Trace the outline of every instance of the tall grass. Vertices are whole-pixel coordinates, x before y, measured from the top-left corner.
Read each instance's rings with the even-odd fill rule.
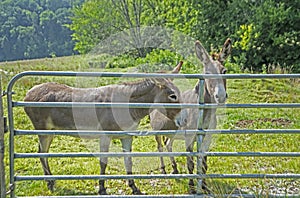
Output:
[[[281,80],[276,79],[272,80],[228,80],[228,103],[299,103],[300,87],[299,81],[286,79]],[[237,129],[241,128],[258,129],[300,129],[300,112],[296,109],[224,109],[218,111],[218,129]],[[246,151],[261,152],[265,151],[288,152],[299,152],[300,135],[282,134],[278,135],[270,134],[247,134],[243,135],[214,135],[211,151],[241,152]],[[281,158],[277,157],[209,157],[208,166],[208,174],[223,173],[243,174],[250,173],[300,173],[300,166],[299,159],[290,157]],[[278,193],[289,194],[299,194],[300,180],[286,179],[209,179],[209,185],[214,194],[236,194],[250,193],[265,196]],[[5,89],[8,82],[16,73],[31,70],[91,71],[99,69],[90,67],[85,57],[79,56],[1,63],[3,85]],[[98,193],[98,181],[57,181],[54,192],[48,191],[45,181],[34,181],[18,182],[15,191],[18,196],[51,195],[93,195]],[[22,100],[25,94],[33,85],[48,81],[55,81],[75,86],[97,86],[114,83],[118,83],[122,80],[115,78],[104,79],[100,78],[88,79],[53,77],[25,77],[15,84],[13,100],[17,101]],[[95,158],[54,158],[49,160],[54,175],[73,174],[99,174],[99,160]],[[137,184],[146,194],[184,194],[188,192],[188,179],[173,180],[152,179],[150,180],[137,180]],[[50,152],[88,152],[92,149],[98,150],[98,140],[84,140],[72,137],[56,136],[51,146]],[[133,158],[134,164],[133,169],[135,174],[160,174],[159,158],[152,157],[150,158]],[[38,159],[17,159],[15,165],[16,175],[42,175],[43,173],[40,163]],[[16,152],[28,153],[37,152],[38,144],[38,136],[16,136],[15,145]],[[151,152],[156,151],[156,143],[153,137],[145,137],[141,138],[135,137],[133,144],[133,152]],[[131,194],[131,191],[124,180],[107,180],[108,193],[118,195]],[[22,108],[15,108],[14,113],[15,127],[21,129],[34,129]],[[125,174],[123,158],[110,158],[106,174]],[[185,157],[176,157],[180,173],[187,173]],[[182,90],[193,86],[196,81],[174,80]],[[174,142],[174,151],[185,151],[183,140]],[[150,130],[149,118],[144,118],[140,125],[140,130]],[[121,151],[121,145],[119,140],[113,140],[110,151]],[[8,174],[8,133],[5,137],[6,157],[5,161]],[[105,71],[136,71],[135,67],[118,69],[101,69]],[[169,159],[166,159],[168,172],[172,172]],[[197,73],[202,71],[193,71]]]

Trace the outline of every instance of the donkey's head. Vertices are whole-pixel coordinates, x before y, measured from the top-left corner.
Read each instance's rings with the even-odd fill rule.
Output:
[[[224,74],[226,73],[226,69],[223,64],[226,59],[229,55],[231,51],[231,40],[228,38],[225,42],[223,47],[221,51],[217,54],[210,56],[203,46],[199,41],[196,41],[195,45],[196,53],[197,56],[203,64],[204,68],[204,73],[207,74]],[[205,82],[205,98],[206,102],[221,103],[225,103],[227,97],[226,88],[226,79],[206,79]]]
[[[155,78],[157,79],[152,79],[157,86],[158,87],[158,91],[155,97],[154,102],[155,103],[180,103],[181,101],[181,97],[180,90],[173,83],[173,79],[165,78]],[[159,111],[169,118],[169,119],[174,120],[176,116],[180,113],[180,109],[177,109],[170,108],[166,109],[156,109]],[[181,60],[179,63],[171,72],[175,74],[180,72],[183,63]]]

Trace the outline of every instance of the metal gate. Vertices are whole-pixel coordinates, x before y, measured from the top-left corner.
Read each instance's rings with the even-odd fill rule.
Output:
[[[15,197],[15,190],[19,181],[36,180],[96,180],[125,179],[166,179],[189,178],[197,179],[198,183],[197,188],[198,195],[159,195],[109,196],[80,196],[83,197],[202,197],[200,188],[203,178],[217,178],[221,179],[236,178],[291,178],[300,179],[300,173],[290,174],[202,174],[201,160],[203,156],[207,156],[216,157],[220,156],[235,157],[248,157],[252,156],[257,157],[300,157],[300,152],[205,152],[201,152],[200,148],[203,135],[208,133],[213,134],[260,134],[264,133],[269,134],[300,134],[300,129],[282,129],[232,130],[203,130],[201,126],[201,121],[197,130],[155,131],[88,131],[89,135],[100,135],[104,133],[108,135],[120,135],[120,134],[132,136],[146,136],[175,134],[197,134],[197,151],[192,153],[184,152],[174,152],[170,153],[166,152],[157,152],[105,153],[16,153],[14,147],[14,142],[15,136],[32,135],[69,135],[73,133],[77,135],[82,133],[86,134],[86,131],[30,130],[16,129],[14,125],[14,120],[13,109],[15,108],[28,106],[33,107],[78,107],[82,108],[89,107],[105,108],[106,107],[131,108],[200,108],[199,121],[202,120],[203,113],[203,109],[210,108],[300,108],[300,103],[288,103],[280,104],[276,103],[252,104],[227,104],[223,105],[211,104],[204,104],[203,92],[205,79],[214,78],[239,79],[267,79],[300,78],[300,74],[282,74],[266,75],[244,74],[232,74],[220,75],[208,74],[204,75],[200,74],[149,74],[127,73],[117,73],[101,72],[97,73],[85,72],[58,72],[31,71],[21,73],[13,77],[9,83],[7,89],[8,114],[10,137],[10,172],[10,196]],[[200,79],[200,91],[199,104],[161,104],[105,103],[71,103],[67,102],[63,103],[46,103],[13,101],[13,87],[17,80],[25,76],[46,76],[79,77],[117,77],[140,78],[154,78],[158,77],[196,79]],[[15,174],[15,160],[21,158],[36,158],[45,157],[50,158],[61,157],[95,157],[93,156],[120,157],[128,156],[137,157],[182,156],[192,156],[197,157],[197,169],[196,174],[189,174],[167,175],[161,174],[149,175],[145,174],[125,175],[53,175],[25,176]],[[254,196],[245,194],[245,198]],[[79,196],[70,196],[74,198]],[[225,197],[229,195],[221,195]]]

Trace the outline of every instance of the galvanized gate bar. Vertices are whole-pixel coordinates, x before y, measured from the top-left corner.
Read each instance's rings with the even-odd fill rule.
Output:
[[[224,130],[196,130],[198,129],[192,130],[172,130],[150,131],[126,131],[128,132],[122,131],[96,131],[74,130],[22,130],[18,129],[13,131],[14,135],[60,135],[83,136],[118,136],[122,135],[141,136],[166,135],[182,135],[203,134],[201,135],[210,134],[300,134],[300,129],[246,129]]]
[[[230,108],[300,108],[300,103],[264,103],[242,104],[192,104],[182,103],[178,104],[148,103],[105,103],[107,102],[99,103],[77,102],[23,102],[17,101],[19,102],[12,102],[12,106],[15,107],[65,107],[82,108],[86,108],[90,107],[95,108],[112,108],[110,107],[119,108],[197,108],[201,109]]]
[[[157,157],[162,156],[167,157],[174,156],[178,157],[187,156],[198,156],[198,152],[115,152],[111,153],[107,152],[96,152],[94,153],[15,153],[15,158],[38,158],[42,157],[43,158],[45,157],[50,158],[48,157],[55,158],[63,158],[76,157],[80,158],[93,157]],[[300,152],[299,155],[300,157]]]
[[[172,157],[194,156],[201,157],[199,156],[222,157],[300,157],[300,152],[205,152],[201,153],[195,152],[132,152],[128,153],[122,152],[107,153],[101,152],[95,153],[15,153],[15,158],[50,158],[48,157],[55,158],[80,157],[161,157],[159,156],[167,157],[174,156]]]
[[[171,74],[163,73],[165,74],[157,73],[135,73],[105,72],[83,72],[61,71],[26,71],[18,74],[14,76],[11,80],[12,84],[19,79],[25,76],[54,76],[77,77],[113,77],[136,78],[176,78],[197,79],[289,79],[300,78],[300,74]]]
[[[173,174],[175,175],[169,174],[156,174],[150,175],[135,174],[131,175],[45,175],[23,176],[15,176],[15,181],[38,180],[95,180],[122,179],[126,180],[131,179],[176,179],[181,178],[177,176],[179,175]],[[180,174],[181,177],[187,179],[201,179],[205,178],[214,179],[248,179],[253,178],[253,179],[257,178],[259,179],[282,178],[291,178],[300,179],[300,174],[199,174]]]
[[[3,104],[2,95],[0,95],[0,198],[5,198],[6,196],[6,189],[5,170],[5,165],[4,161],[5,153],[5,147],[4,136],[5,130],[4,119]],[[0,73],[0,94],[2,94],[2,77]]]
[[[198,105],[203,105],[204,103],[204,96],[205,82],[203,79],[199,79],[198,96]],[[203,142],[204,136],[203,134],[197,134],[196,136],[196,140],[197,152],[202,155],[204,155],[203,150],[201,150],[201,146]],[[202,175],[203,173],[203,156],[200,156],[196,158],[196,171],[198,175]],[[204,109],[202,108],[203,109],[199,109],[199,113],[197,122],[197,128],[198,130],[202,130],[203,128],[203,123]],[[198,178],[197,183],[196,193],[201,195],[202,191],[203,178]]]

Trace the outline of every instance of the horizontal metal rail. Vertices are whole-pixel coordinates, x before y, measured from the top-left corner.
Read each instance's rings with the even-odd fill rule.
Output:
[[[38,180],[78,180],[76,179],[83,180],[97,180],[120,179],[127,179],[125,180],[132,179],[176,179],[180,178],[191,179],[207,178],[224,179],[240,179],[259,178],[263,179],[272,178],[291,178],[300,179],[300,174],[199,174],[182,174],[178,175],[174,174],[175,175],[169,174],[150,174],[145,175],[141,174],[134,174],[132,175],[41,175],[19,176],[15,176],[15,181]]]
[[[78,136],[82,136],[82,137],[86,136],[90,137],[95,136],[95,138],[103,136],[113,136],[117,137],[124,136],[143,136],[164,135],[171,135],[179,138],[179,136],[187,135],[208,134],[300,134],[300,129],[253,129],[223,130],[196,130],[198,129],[190,130],[172,130],[150,131],[97,131],[75,130],[21,130],[17,129],[19,130],[14,130],[14,135],[61,135]]]
[[[163,156],[167,157],[174,156],[178,157],[181,156],[197,156],[199,155],[195,152],[109,152],[103,153],[105,152],[99,153],[101,152],[97,153],[15,153],[15,158],[41,158],[45,157],[49,158],[49,157],[53,158],[58,157],[58,158],[77,157],[154,157]],[[300,152],[299,155],[300,157]]]
[[[55,158],[80,157],[161,157],[159,156],[168,157],[172,156],[175,157],[192,156],[196,156],[200,157],[200,156],[223,157],[300,157],[300,152],[205,152],[201,153],[195,152],[124,152],[104,153],[99,152],[97,153],[15,153],[15,158],[50,158],[48,157]]]
[[[82,77],[116,77],[139,78],[177,78],[200,79],[219,78],[234,79],[273,79],[300,78],[300,74],[185,74],[151,73],[133,73],[127,72],[129,73],[115,72],[88,72],[56,71],[26,71],[20,73],[15,76],[12,80],[16,81],[18,79],[24,76],[59,76]]]
[[[206,79],[214,79],[218,78],[227,79],[289,79],[300,78],[300,74],[172,74],[150,73],[135,73],[101,72],[77,72],[67,71],[69,72],[61,71],[26,71],[18,74],[13,77],[8,84],[7,88],[7,92],[9,95],[12,94],[12,88],[16,81],[23,77],[28,76],[54,76],[77,77],[115,77],[138,78],[176,78],[197,79],[201,80]]]
[[[65,107],[74,108],[130,108],[197,108],[201,109],[224,108],[300,108],[300,103],[265,103],[243,104],[196,104],[180,103],[176,104],[170,103],[109,103],[105,102],[101,103],[91,102],[13,102],[13,107],[52,107],[67,108]]]

